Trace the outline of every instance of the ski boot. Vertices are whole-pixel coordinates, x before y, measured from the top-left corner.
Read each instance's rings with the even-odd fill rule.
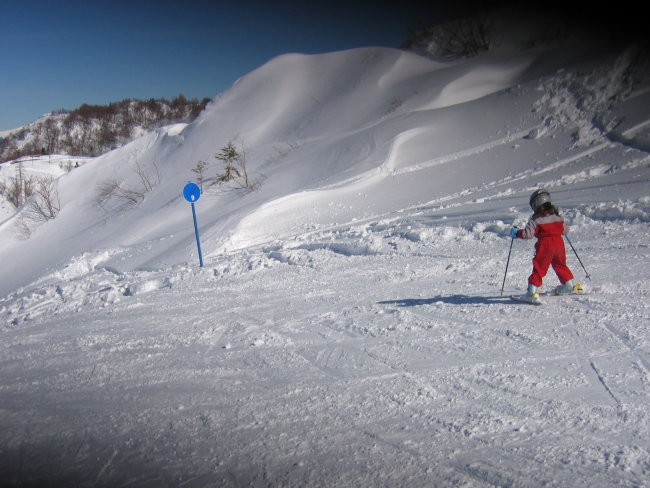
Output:
[[[542,303],[539,297],[540,294],[539,287],[535,286],[536,285],[529,284],[526,294],[521,296],[521,300],[536,304],[540,304]]]
[[[555,287],[553,294],[556,295],[560,295],[579,294],[584,292],[582,285],[578,282],[576,282],[572,279],[559,286]]]

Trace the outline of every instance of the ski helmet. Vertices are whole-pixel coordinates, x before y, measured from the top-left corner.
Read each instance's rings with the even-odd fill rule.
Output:
[[[529,202],[532,209],[535,213],[544,203],[550,203],[551,201],[550,193],[545,189],[542,188],[535,191],[531,196]]]

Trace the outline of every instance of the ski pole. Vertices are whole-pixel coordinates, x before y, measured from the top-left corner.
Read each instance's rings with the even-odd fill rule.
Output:
[[[511,240],[511,242],[507,260],[506,268],[505,270],[503,282],[501,290],[501,297],[503,294],[507,273],[509,265],[510,258],[513,244],[514,243],[515,237],[513,236]]]
[[[591,278],[580,258],[576,250],[567,235],[564,236],[572,249],[578,260],[580,264],[585,272],[587,279],[591,280]]]

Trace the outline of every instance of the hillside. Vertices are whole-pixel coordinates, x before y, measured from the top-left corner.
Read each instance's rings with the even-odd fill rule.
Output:
[[[568,38],[561,43],[494,49],[469,59],[442,62],[401,50],[368,48],[312,56],[291,54],[272,59],[214,99],[194,122],[159,128],[123,147],[86,162],[56,179],[60,210],[55,218],[31,227],[29,239],[17,239],[16,228],[26,208],[0,223],[0,317],[2,330],[0,390],[0,475],[16,486],[52,483],[110,486],[642,486],[650,473],[648,294],[650,198],[650,70],[645,52],[634,47]],[[589,292],[584,296],[544,297],[542,307],[525,306],[509,298],[527,286],[533,243],[509,240],[509,228],[527,222],[529,193],[541,186],[548,188],[572,229],[568,264]],[[255,190],[213,184],[224,169],[216,155],[231,141],[244,155]],[[191,209],[180,193],[202,161],[206,162],[204,192],[195,204],[206,266],[199,268]],[[141,195],[133,202],[105,190],[112,183]],[[558,283],[551,270],[545,280],[545,293]],[[47,157],[32,161],[33,170],[45,171]]]
[[[190,122],[203,110],[209,100],[188,99],[181,94],[171,100],[162,99],[134,100],[127,99],[105,105],[94,105],[84,104],[73,110],[61,110],[45,115],[27,126],[0,134],[0,163],[29,156],[47,155],[96,156],[122,146],[138,137],[148,130],[173,123]]]

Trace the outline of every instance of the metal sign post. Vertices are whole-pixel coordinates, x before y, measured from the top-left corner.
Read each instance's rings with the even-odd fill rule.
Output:
[[[184,198],[191,203],[192,212],[198,251],[200,267],[203,267],[203,261],[200,242],[199,232],[197,222],[195,207],[195,203],[200,197],[201,191],[198,185],[192,182],[190,182],[184,187],[183,192]]]

